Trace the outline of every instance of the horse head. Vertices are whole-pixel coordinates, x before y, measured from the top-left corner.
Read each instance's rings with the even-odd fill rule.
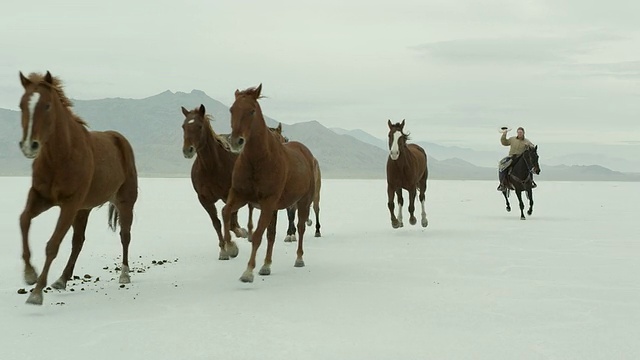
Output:
[[[408,139],[409,134],[405,134],[404,131],[405,120],[403,119],[401,123],[392,123],[391,120],[388,120],[389,133],[388,134],[388,144],[390,152],[389,157],[393,160],[397,160],[399,157],[402,149],[406,148],[406,142]]]
[[[529,146],[522,155],[523,159],[525,162],[529,171],[539,176],[541,170],[539,163],[539,157],[537,151],[538,146]]]
[[[260,106],[257,100],[261,98],[261,93],[262,83],[259,86],[241,91],[235,90],[235,100],[230,109],[231,117],[231,133],[230,140],[231,151],[238,153],[242,151],[252,132],[258,128],[256,123],[260,121],[264,122]]]
[[[42,144],[46,143],[53,130],[53,122],[51,118],[55,116],[51,110],[55,103],[57,96],[54,86],[59,85],[59,81],[55,78],[47,71],[46,75],[31,73],[27,79],[20,71],[20,79],[25,91],[20,101],[21,117],[21,122],[23,130],[23,135],[19,145],[25,157],[33,159],[38,156]]]
[[[185,158],[190,159],[196,154],[196,150],[201,146],[201,142],[204,140],[203,136],[208,132],[213,134],[213,130],[210,123],[211,116],[206,114],[206,110],[203,104],[192,110],[188,110],[184,107],[180,107],[185,118],[182,125],[184,142],[183,143],[183,154]]]

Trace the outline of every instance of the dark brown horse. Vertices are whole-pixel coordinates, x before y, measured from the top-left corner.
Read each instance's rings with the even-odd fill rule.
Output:
[[[211,116],[207,114],[205,107],[201,103],[199,107],[190,111],[182,107],[182,112],[185,117],[182,125],[184,138],[183,151],[185,158],[190,159],[197,155],[192,167],[191,178],[194,189],[197,193],[199,202],[208,214],[218,236],[220,251],[219,260],[226,260],[230,259],[225,251],[221,225],[215,204],[219,200],[226,201],[231,184],[231,176],[237,155],[231,152],[227,140],[215,133],[211,125]],[[248,232],[239,226],[237,219],[237,211],[232,214],[231,224],[232,230],[237,237],[248,238]],[[249,205],[249,227],[251,231],[252,209]]]
[[[263,232],[267,230],[268,246],[264,264],[259,271],[260,275],[269,275],[276,232],[277,210],[287,208],[295,205],[297,209],[299,239],[295,267],[304,267],[303,254],[303,239],[310,208],[315,192],[315,183],[313,174],[314,158],[308,148],[299,142],[291,141],[284,144],[275,137],[267,127],[258,101],[262,85],[242,91],[236,90],[234,104],[230,107],[232,132],[230,139],[231,150],[240,153],[233,172],[232,186],[223,211],[225,248],[230,254],[237,254],[237,247],[230,237],[230,222],[232,213],[245,204],[250,203],[261,209],[260,217],[255,231],[252,235],[252,251],[248,265],[240,280],[244,282],[252,282],[257,252],[262,240]]]
[[[121,228],[120,235],[123,253],[120,283],[130,283],[128,256],[133,210],[138,194],[137,175],[133,151],[128,141],[119,133],[112,131],[88,131],[85,122],[72,112],[70,100],[64,94],[59,79],[47,72],[45,76],[33,73],[27,78],[20,72],[20,79],[25,91],[20,102],[23,135],[20,146],[25,157],[33,159],[32,172],[32,185],[29,191],[25,208],[20,217],[20,224],[23,243],[24,275],[27,285],[37,284],[26,302],[39,305],[43,303],[42,292],[47,283],[48,273],[52,262],[58,253],[61,242],[69,229],[73,225],[72,252],[60,278],[51,285],[57,289],[64,289],[73,272],[76,261],[85,240],[85,230],[90,210],[109,201],[109,225],[115,231],[118,220]],[[60,214],[54,231],[46,246],[46,261],[39,277],[30,262],[28,235],[32,219],[53,206],[60,206]]]
[[[410,224],[415,225],[417,221],[416,217],[414,216],[416,191],[420,191],[419,198],[422,210],[421,217],[421,225],[426,228],[428,224],[425,208],[425,199],[426,185],[428,176],[427,157],[426,153],[423,148],[416,144],[407,144],[408,134],[404,133],[405,119],[400,123],[392,124],[391,120],[388,120],[389,133],[388,134],[390,154],[387,160],[387,179],[388,207],[391,218],[391,223],[393,228],[398,228],[403,226],[402,217],[402,208],[403,204],[402,189],[409,191],[409,204],[408,209],[410,216]],[[398,207],[398,213],[397,218],[394,212],[394,195],[397,195]]]
[[[540,175],[539,156],[537,152],[538,146],[528,146],[524,152],[513,160],[513,163],[508,170],[508,175],[505,180],[506,185],[506,189],[502,191],[506,204],[506,210],[510,213],[511,207],[508,198],[511,190],[515,191],[519,202],[519,206],[521,214],[521,220],[525,220],[524,209],[524,205],[522,197],[524,191],[529,201],[529,208],[527,213],[530,217],[533,212],[533,207],[534,203],[533,196],[533,175]]]
[[[314,169],[315,191],[313,202],[313,207],[316,219],[315,233],[315,237],[321,237],[319,217],[320,207],[319,209],[321,182],[321,174],[318,161],[314,157]],[[288,227],[287,234],[284,241],[287,242],[293,242],[297,241],[296,236],[295,217],[296,209],[295,207],[287,208],[288,222],[289,222]],[[282,125],[280,122],[277,128],[269,128],[278,139],[280,142],[285,143],[290,140],[282,134]],[[308,219],[306,224],[310,227],[313,223],[313,220]]]

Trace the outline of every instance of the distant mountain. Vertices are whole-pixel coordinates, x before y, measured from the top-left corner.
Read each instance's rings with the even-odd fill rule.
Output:
[[[74,100],[74,111],[85,120],[93,130],[117,129],[130,140],[134,149],[140,175],[152,177],[188,177],[193,160],[185,160],[182,154],[183,133],[181,127],[183,119],[180,107],[192,108],[204,104],[208,113],[214,116],[213,128],[219,133],[230,133],[229,106],[209,97],[202,91],[194,90],[189,93],[168,91],[143,99],[129,99],[115,98],[96,100]],[[386,141],[359,130],[329,129],[315,121],[283,125],[283,133],[292,140],[299,141],[307,145],[319,160],[324,178],[384,178],[388,151]],[[426,149],[429,156],[429,179],[496,179],[495,165],[502,153],[484,152],[423,142],[417,142]],[[0,137],[0,175],[30,175],[30,162],[21,155],[17,144],[22,134],[19,112],[0,108],[0,123],[4,124]],[[543,165],[543,172],[539,178],[550,180],[599,180],[640,181],[640,175],[615,172],[601,166],[553,166]],[[266,117],[268,126],[277,126],[277,120]]]

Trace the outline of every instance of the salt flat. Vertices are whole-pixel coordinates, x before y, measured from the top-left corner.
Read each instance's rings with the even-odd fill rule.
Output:
[[[115,359],[286,359],[640,359],[640,270],[638,232],[639,183],[539,181],[533,215],[523,222],[519,218],[516,198],[512,195],[513,212],[507,213],[494,181],[428,181],[427,199],[428,229],[410,225],[405,211],[405,228],[392,230],[386,205],[386,182],[379,180],[324,180],[321,197],[322,238],[305,238],[305,268],[293,268],[296,245],[283,242],[287,216],[280,212],[272,275],[246,285],[237,280],[247,265],[250,244],[239,238],[240,256],[228,261],[218,261],[217,239],[206,213],[200,208],[189,179],[141,179],[130,250],[133,268],[132,283],[120,289],[114,269],[121,253],[119,237],[107,228],[107,207],[93,210],[87,231],[87,240],[76,267],[76,276],[91,275],[91,280],[71,282],[67,291],[48,291],[41,307],[25,305],[26,295],[17,294],[18,288],[30,289],[23,282],[18,217],[25,203],[30,178],[0,178],[0,230],[4,237],[0,245],[0,304],[3,359]],[[44,263],[44,246],[52,232],[59,210],[53,209],[34,220],[30,233],[34,264],[39,271]],[[70,251],[70,238],[68,234],[50,272],[50,283],[58,279]],[[266,244],[263,240],[258,265],[262,262]]]

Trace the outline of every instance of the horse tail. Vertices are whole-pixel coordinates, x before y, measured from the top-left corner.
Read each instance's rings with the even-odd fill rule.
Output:
[[[108,218],[108,225],[111,230],[115,232],[116,230],[117,225],[119,221],[119,213],[117,209],[114,204],[110,203],[109,205]]]
[[[314,173],[315,187],[315,191],[313,201],[314,211],[318,212],[320,199],[321,179],[321,172],[318,161],[314,157]]]

